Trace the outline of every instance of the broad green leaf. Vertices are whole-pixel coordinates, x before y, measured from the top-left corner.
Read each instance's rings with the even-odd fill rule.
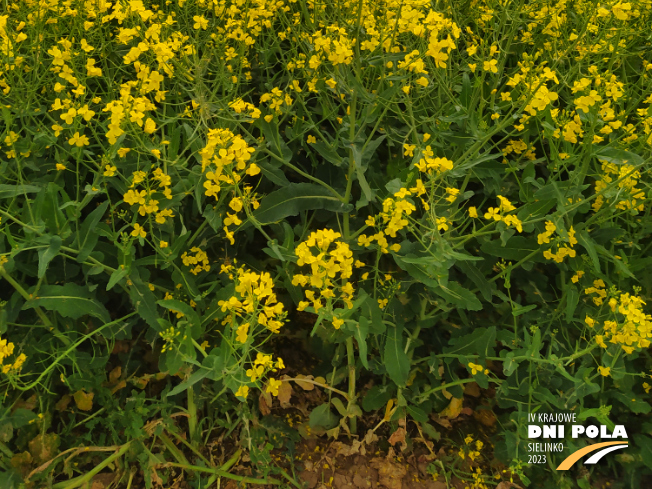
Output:
[[[367,357],[367,344],[366,340],[369,330],[369,324],[367,318],[361,316],[358,321],[353,326],[348,327],[353,333],[353,335],[356,340],[358,344],[359,349],[360,359],[365,368],[368,370],[369,368]]]
[[[496,327],[492,326],[488,328],[477,328],[470,334],[450,339],[448,344],[451,346],[445,348],[444,352],[448,354],[465,355],[478,355],[482,363],[487,356],[494,356],[494,348],[496,345]],[[475,363],[480,363],[476,361]]]
[[[589,255],[597,272],[601,274],[600,263],[593,240],[584,229],[576,235],[578,243],[584,247]]]
[[[321,141],[319,141],[310,145],[315,151],[318,154],[332,164],[338,167],[342,165],[343,159],[332,146]]]
[[[15,197],[21,195],[35,193],[42,191],[43,189],[42,187],[33,185],[18,185],[0,184],[0,199],[5,199]]]
[[[189,378],[185,380],[173,388],[166,396],[169,397],[183,392],[212,373],[209,369],[205,368],[201,368],[192,374],[191,374]]]
[[[600,147],[600,149],[593,154],[598,160],[602,160],[619,165],[630,164],[628,165],[638,166],[645,162],[644,158],[634,153],[624,150],[611,147]]]
[[[579,293],[577,289],[574,285],[569,285],[566,291],[566,311],[565,309],[566,320],[570,322],[571,321],[576,308],[579,302]]]
[[[166,309],[181,312],[192,325],[198,328],[201,324],[201,321],[196,311],[189,305],[180,301],[171,299],[165,300],[159,300],[157,304]]]
[[[521,260],[540,248],[536,241],[519,236],[515,236],[508,240],[507,246],[502,246],[500,240],[496,240],[482,244],[481,249],[484,252],[490,255],[511,260]],[[533,261],[536,257],[536,254],[532,259]]]
[[[43,277],[51,260],[55,258],[58,254],[62,243],[62,240],[60,236],[57,235],[50,238],[49,247],[39,250],[38,255],[39,255],[38,274],[39,279]]]
[[[279,221],[287,217],[298,215],[301,211],[310,210],[325,209],[334,212],[347,212],[352,210],[353,206],[349,204],[344,204],[329,191],[320,185],[309,183],[293,183],[269,194],[262,199],[260,207],[254,213],[254,217],[262,224],[267,224]]]
[[[121,265],[111,274],[111,275],[107,284],[106,289],[107,291],[114,287],[116,284],[130,273],[130,269]]]
[[[450,281],[446,284],[440,283],[438,288],[434,289],[435,293],[453,304],[457,307],[475,311],[482,309],[482,305],[476,296],[472,292],[465,288],[455,281]]]
[[[393,396],[395,392],[395,386],[391,384],[385,385],[375,385],[367,392],[362,400],[362,406],[364,410],[368,412],[377,410],[385,406],[387,403]]]
[[[105,201],[89,214],[84,221],[79,232],[79,249],[80,251],[77,257],[77,261],[81,262],[85,261],[93,250],[98,240],[99,236],[95,231],[95,228],[102,218],[108,207],[110,201]]]
[[[408,378],[410,367],[410,362],[408,357],[404,350],[403,339],[403,326],[390,326],[387,331],[387,335],[384,352],[384,361],[387,372],[392,381],[399,386],[405,386]]]
[[[455,264],[479,289],[483,297],[486,301],[491,302],[492,294],[492,286],[482,272],[474,264],[463,261]]]
[[[331,411],[329,403],[323,403],[311,411],[309,418],[309,424],[311,428],[327,430],[337,426],[339,422],[339,418]]]
[[[156,297],[149,288],[148,285],[141,280],[137,270],[133,270],[129,278],[133,284],[129,288],[130,297],[138,315],[146,321],[148,325],[158,332],[163,331],[158,321],[159,317],[156,306]]]
[[[28,309],[36,307],[42,307],[48,310],[56,311],[63,316],[77,319],[83,316],[88,315],[96,317],[105,323],[111,322],[109,313],[103,305],[92,297],[92,295],[88,288],[72,283],[64,285],[45,285],[40,288],[38,296],[31,300],[26,302],[22,309]]]

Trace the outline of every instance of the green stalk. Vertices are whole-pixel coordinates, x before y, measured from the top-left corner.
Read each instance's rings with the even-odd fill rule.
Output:
[[[88,482],[98,473],[115,460],[119,458],[127,451],[130,446],[131,442],[126,442],[117,452],[110,456],[91,470],[82,476],[66,481],[55,484],[51,487],[54,489],[74,489],[83,485]]]
[[[192,444],[197,444],[197,407],[195,403],[193,387],[192,386],[187,389],[188,411],[189,416],[188,420],[190,435],[190,439]]]
[[[346,341],[349,376],[348,399],[347,411],[351,412],[349,408],[356,404],[356,378],[355,355],[353,343],[353,337],[348,337]],[[352,416],[350,423],[350,429],[352,434],[357,434],[357,420],[355,416]]]

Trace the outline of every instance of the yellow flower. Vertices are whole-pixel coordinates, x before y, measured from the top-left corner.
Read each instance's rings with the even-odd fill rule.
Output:
[[[148,134],[151,134],[156,131],[156,125],[154,121],[150,118],[148,118],[145,123],[144,126],[144,132]]]
[[[129,148],[121,148],[119,149],[118,149],[117,153],[122,159],[131,149]]]
[[[242,385],[243,386],[240,386],[236,393],[235,392],[236,397],[240,397],[245,398],[248,396],[249,388],[250,387],[246,386]]]
[[[66,169],[66,166],[60,163],[57,163],[56,166],[56,168],[58,171],[62,171]]]
[[[598,366],[597,368],[600,374],[605,377],[610,376],[610,367],[608,367]]]
[[[337,83],[334,79],[330,78],[332,79],[326,80],[326,83],[329,87],[334,89]]]
[[[202,16],[197,16],[197,15],[192,17],[195,22],[193,28],[197,30],[200,29],[206,30],[208,26],[208,20]]]
[[[344,324],[344,320],[341,319],[337,317],[334,317],[332,321],[332,323],[335,329],[340,329],[340,327]]]
[[[478,215],[476,207],[469,207],[469,208],[468,212],[470,217],[474,218],[478,218]]]
[[[116,166],[113,166],[108,164],[105,166],[105,170],[103,173],[104,176],[109,177],[110,177],[114,176],[117,169]]]
[[[73,137],[68,140],[69,145],[73,146],[74,144],[78,147],[82,147],[90,144],[90,142],[88,138],[84,135],[80,135],[77,131],[73,136]]]
[[[134,229],[131,233],[131,236],[145,238],[146,236],[146,232],[143,227],[141,227],[139,223],[134,224]]]
[[[493,59],[492,60],[483,62],[483,70],[485,71],[489,71],[493,73],[497,73],[498,69],[497,68],[497,60]]]
[[[248,335],[249,323],[245,323],[241,325],[240,325],[237,330],[237,338],[235,339],[241,343],[246,343]]]
[[[278,396],[278,392],[281,385],[282,385],[282,381],[281,381],[274,379],[269,379],[269,382],[267,387],[266,390],[267,393],[271,393],[274,396]]]
[[[317,142],[315,136],[311,135],[308,135],[307,139],[307,143],[312,144],[316,143]]]

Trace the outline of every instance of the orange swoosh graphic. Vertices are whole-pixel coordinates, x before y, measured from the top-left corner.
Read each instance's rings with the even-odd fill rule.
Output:
[[[615,441],[611,442],[606,442],[590,445],[578,450],[570,455],[558,466],[556,470],[567,470],[576,462],[585,455],[592,452],[608,446],[628,444],[628,441]]]

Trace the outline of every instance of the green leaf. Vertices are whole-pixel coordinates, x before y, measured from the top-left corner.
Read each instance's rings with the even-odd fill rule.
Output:
[[[65,317],[76,319],[86,315],[90,315],[96,317],[105,323],[111,322],[109,313],[103,305],[92,297],[92,295],[88,288],[72,283],[64,285],[45,285],[40,288],[38,296],[24,304],[23,309],[30,309],[36,307],[42,307],[48,310],[55,311]]]
[[[597,272],[601,273],[600,267],[600,263],[595,247],[594,243],[592,239],[584,229],[576,235],[578,243],[584,247],[589,255]]]
[[[485,276],[478,268],[475,264],[464,261],[462,262],[458,262],[454,265],[461,270],[479,289],[483,297],[487,302],[491,302],[492,296],[492,289],[491,285]]]
[[[538,244],[534,240],[525,238],[520,236],[515,236],[508,240],[507,246],[502,246],[500,240],[496,240],[484,243],[481,247],[482,251],[490,255],[511,260],[521,260],[540,248]],[[535,257],[532,258],[534,261]]]
[[[191,324],[197,328],[199,328],[201,324],[201,321],[196,311],[189,305],[180,301],[171,299],[165,300],[159,300],[157,304],[166,309],[181,312]]]
[[[145,320],[150,327],[159,333],[163,330],[158,321],[159,317],[156,306],[156,297],[149,288],[147,284],[142,281],[136,269],[130,274],[130,279],[133,285],[129,289],[130,298],[139,316]]]
[[[496,342],[496,327],[492,326],[488,328],[476,328],[473,333],[455,338],[451,338],[449,341],[450,346],[444,349],[445,353],[459,355],[478,355],[482,363],[487,356],[494,356],[494,349]]]
[[[21,195],[40,192],[43,188],[39,186],[31,185],[18,185],[0,184],[0,199],[5,199],[15,197]]]
[[[600,160],[604,160],[610,163],[621,165],[627,164],[637,166],[642,164],[646,161],[640,156],[631,152],[611,147],[600,147],[600,149],[594,153],[594,156]]]
[[[328,430],[333,428],[338,425],[339,421],[338,417],[332,413],[329,403],[324,403],[312,410],[309,417],[309,426],[314,429],[319,429]]]
[[[455,281],[450,281],[446,284],[439,283],[439,288],[434,289],[435,293],[458,307],[474,311],[482,310],[482,305],[476,296],[472,292],[465,288]]]
[[[283,139],[278,130],[278,125],[274,123],[270,123],[260,118],[258,121],[265,137],[266,142],[272,152],[281,159],[286,162],[290,162],[292,158],[292,152]]]
[[[106,201],[101,204],[87,216],[82,225],[79,234],[79,246],[80,252],[77,257],[77,261],[81,262],[85,261],[93,250],[98,240],[99,236],[95,231],[95,228],[102,218],[108,207],[110,201]]]
[[[38,253],[39,257],[38,272],[38,277],[39,279],[43,277],[51,260],[55,258],[58,255],[62,242],[61,236],[51,236],[48,248],[41,249]]]
[[[209,369],[205,368],[201,368],[192,374],[191,374],[189,378],[185,380],[172,389],[166,396],[169,397],[183,392],[212,373]]]
[[[325,209],[334,212],[350,212],[354,207],[349,204],[344,204],[329,191],[320,185],[309,183],[293,183],[269,194],[262,199],[260,207],[254,213],[254,217],[263,225],[279,221],[289,216],[297,216],[301,211],[310,210]]]
[[[566,309],[565,313],[567,321],[571,321],[576,308],[579,302],[579,293],[577,289],[573,284],[567,288],[566,293]]]
[[[388,327],[383,360],[389,376],[394,383],[399,386],[405,386],[408,378],[410,367],[410,362],[408,357],[404,350],[403,341],[403,326]]]
[[[121,265],[111,274],[111,275],[107,284],[106,289],[108,291],[115,286],[116,282],[117,283],[125,277],[130,273],[130,269]]]
[[[395,386],[391,384],[385,385],[375,385],[367,392],[362,400],[362,406],[364,410],[368,412],[377,410],[385,406],[389,400],[393,397],[395,390]]]
[[[342,165],[343,159],[332,146],[321,141],[319,141],[310,145],[315,151],[318,154],[326,160],[337,167],[339,167]]]

